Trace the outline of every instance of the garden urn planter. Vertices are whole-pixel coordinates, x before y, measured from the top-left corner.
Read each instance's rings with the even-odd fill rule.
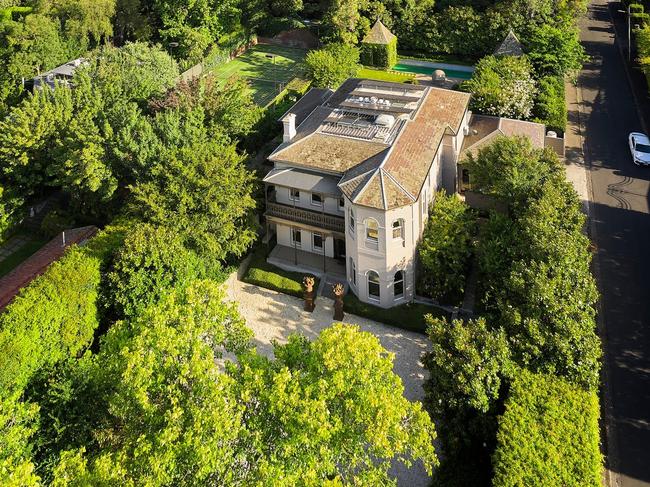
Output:
[[[314,287],[315,281],[314,277],[308,276],[303,278],[304,292],[304,310],[309,312],[313,312],[315,305],[315,294]]]
[[[340,321],[344,319],[343,302],[344,287],[342,283],[338,283],[333,286],[333,293],[335,297],[334,308],[334,320]]]

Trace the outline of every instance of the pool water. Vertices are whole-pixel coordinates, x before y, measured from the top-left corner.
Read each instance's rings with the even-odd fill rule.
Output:
[[[452,78],[466,80],[471,79],[472,73],[468,71],[438,68],[398,63],[391,68],[392,70],[402,72],[407,72],[419,74],[431,75],[438,69],[442,69],[448,78]]]

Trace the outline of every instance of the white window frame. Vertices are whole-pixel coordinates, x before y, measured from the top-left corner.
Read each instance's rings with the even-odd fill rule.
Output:
[[[321,207],[323,207],[324,203],[324,198],[322,194],[318,193],[311,193],[310,201],[312,206]],[[315,196],[321,199],[320,200],[319,203],[317,200],[315,203],[314,198]]]
[[[371,243],[378,244],[379,240],[379,224],[377,220],[373,218],[367,218],[365,221],[365,232],[366,240]],[[376,228],[374,229],[376,232],[376,236],[372,238],[369,234],[370,228],[370,223],[373,222],[376,224]]]
[[[356,276],[356,268],[354,260],[352,257],[349,257],[350,267],[350,283],[356,288],[357,283]]]
[[[354,211],[351,207],[348,213],[348,223],[349,223],[348,227],[353,238],[354,238],[356,229],[356,223]]]
[[[312,235],[312,249],[316,252],[323,253],[324,251],[325,242],[325,238],[323,234],[318,232],[313,232]],[[315,238],[316,236],[320,237],[321,241],[321,247],[317,247],[315,244]]]
[[[376,302],[380,302],[381,298],[381,280],[378,272],[373,270],[369,270],[366,275],[368,299]],[[377,282],[372,283],[377,285],[378,295],[373,295],[370,291],[371,287],[371,283],[370,278],[372,274],[377,276]]]
[[[339,211],[344,212],[345,202],[344,198],[343,197],[339,197],[338,200],[337,206]]]
[[[301,244],[302,238],[302,233],[300,229],[292,228],[291,229],[291,241],[293,246],[297,248],[301,248],[302,242]],[[296,235],[298,235],[300,240],[295,239]]]
[[[391,226],[392,232],[392,238],[395,240],[404,240],[405,232],[405,228],[404,230],[405,223],[404,219],[400,218],[395,220],[394,220]],[[395,232],[397,229],[399,233],[396,237]],[[396,227],[395,225],[397,222],[398,226]]]
[[[393,292],[394,300],[399,300],[404,299],[405,295],[405,271],[403,270],[399,270],[394,274],[393,279]],[[397,283],[401,283],[402,289],[402,293],[399,295],[396,294],[396,287],[395,287]],[[397,275],[400,274],[401,276],[401,280],[397,281]]]
[[[300,201],[300,190],[295,188],[290,188],[289,191],[289,199],[292,201]],[[297,195],[298,196],[294,196],[294,191]]]

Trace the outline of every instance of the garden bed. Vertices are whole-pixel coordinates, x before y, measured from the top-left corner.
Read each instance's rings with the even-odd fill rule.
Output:
[[[303,297],[303,291],[302,280],[308,274],[297,272],[286,271],[266,262],[269,250],[266,245],[260,245],[254,251],[249,266],[242,279],[246,283],[251,284],[301,298]],[[314,289],[318,289],[319,283],[319,278],[315,276],[315,282]]]
[[[436,317],[441,317],[450,318],[450,314],[441,309],[418,303],[409,303],[391,308],[386,309],[366,303],[361,302],[351,291],[344,298],[344,311],[348,313],[407,330],[426,334],[426,327],[425,316],[430,314]]]

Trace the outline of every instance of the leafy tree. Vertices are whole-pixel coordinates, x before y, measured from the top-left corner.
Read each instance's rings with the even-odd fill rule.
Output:
[[[90,48],[98,46],[113,34],[113,26],[112,19],[115,13],[115,0],[38,0],[37,7],[48,15],[60,21],[66,38],[76,56],[80,55]]]
[[[596,392],[586,392],[563,380],[551,376],[537,375],[523,370],[517,373],[505,405],[505,412],[499,421],[498,444],[494,457],[494,473],[493,486],[498,487],[521,485],[551,486],[564,485],[576,485],[597,487],[602,484],[601,479],[603,465],[600,451],[599,404]]]
[[[526,46],[530,60],[538,76],[557,76],[562,77],[568,74],[578,72],[586,58],[586,54],[580,42],[579,33],[577,26],[565,27],[558,27],[548,24],[543,24],[535,29],[527,41]]]
[[[269,4],[272,14],[279,17],[289,17],[294,16],[298,14],[302,11],[303,7],[303,0],[271,0]]]
[[[108,332],[93,368],[93,379],[105,392],[106,407],[96,433],[100,442],[91,441],[63,452],[60,463],[54,469],[54,485],[104,484],[139,485],[194,485],[207,482],[223,485],[240,483],[244,468],[240,465],[242,448],[240,444],[242,408],[234,396],[232,378],[221,372],[215,361],[224,351],[239,352],[245,350],[252,335],[237,312],[235,303],[224,303],[224,291],[217,285],[208,281],[199,281],[184,290],[178,290],[130,323],[119,323]]]
[[[237,154],[234,147],[203,140],[184,147],[170,148],[161,154],[159,165],[153,168],[151,180],[134,186],[132,190],[132,212],[153,224],[167,226],[184,237],[188,243],[202,253],[207,253],[220,261],[231,255],[241,255],[253,242],[255,234],[250,212],[255,208],[255,202],[251,195],[253,176],[243,167],[243,157]]]
[[[21,209],[24,202],[23,198],[19,197],[11,189],[0,186],[0,237],[15,226],[20,220],[22,213]]]
[[[206,262],[184,246],[182,236],[166,227],[157,227],[146,224],[138,224],[127,234],[123,246],[117,252],[108,279],[110,290],[110,300],[116,308],[119,317],[133,318],[146,308],[154,304],[174,287],[183,287],[198,277],[205,277],[211,273]]]
[[[61,32],[59,22],[41,14],[30,14],[19,20],[0,22],[0,63],[4,67],[0,72],[0,113],[6,112],[10,106],[15,104],[24,90],[22,79],[29,81],[40,73],[44,72],[68,61],[71,55],[69,47]]]
[[[530,116],[533,106],[536,91],[535,82],[531,73],[532,69],[529,61],[524,57],[507,56],[497,57],[491,55],[483,58],[478,62],[472,78],[461,85],[462,89],[472,94],[470,105],[471,109],[479,113],[514,118],[526,119]]]
[[[199,108],[203,109],[204,121],[208,131],[212,133],[217,132],[225,135],[232,140],[238,140],[249,134],[262,115],[262,110],[253,100],[252,93],[246,80],[238,77],[231,77],[222,86],[212,74],[201,78],[196,78],[188,82],[182,81],[160,98],[153,100],[150,105],[154,111],[173,109],[193,110]]]
[[[223,35],[234,30],[240,19],[239,1],[235,0],[155,0],[150,7],[153,16],[159,26],[158,34],[165,45],[175,41],[180,45],[172,50],[178,59],[185,59],[188,66],[199,62],[208,47]]]
[[[107,106],[122,101],[133,101],[143,105],[152,97],[161,95],[168,89],[176,84],[179,74],[178,65],[160,46],[151,46],[142,42],[126,43],[123,47],[104,46],[92,55],[88,69],[91,79],[107,100]]]
[[[3,485],[11,487],[24,487],[40,485],[39,479],[34,470],[34,466],[31,460],[31,450],[29,440],[37,430],[38,408],[36,404],[21,401],[21,391],[11,393],[3,389],[0,393],[0,481]]]
[[[357,24],[360,19],[359,8],[359,0],[330,0],[328,9],[323,16],[323,25],[327,30],[325,37],[326,42],[349,44],[356,44],[358,40],[357,35]]]
[[[431,376],[424,386],[427,393],[427,401],[435,416],[443,416],[450,411],[460,411],[472,409],[486,414],[499,396],[503,376],[508,374],[510,351],[505,332],[501,329],[491,331],[484,318],[473,319],[468,321],[456,320],[449,322],[445,319],[435,318],[428,316],[426,321],[428,325],[427,333],[432,345],[432,350],[425,355],[424,364]]]
[[[533,370],[562,376],[587,389],[597,388],[600,354],[600,343],[595,331],[595,305],[597,292],[590,268],[589,242],[583,231],[585,220],[578,197],[565,176],[556,156],[548,151],[532,150],[523,139],[500,139],[492,146],[480,151],[472,166],[478,169],[481,160],[486,164],[478,173],[479,187],[496,196],[512,200],[509,216],[493,216],[490,223],[484,228],[477,252],[482,284],[483,300],[490,321],[504,328],[511,343],[513,358],[517,363]]]
[[[342,484],[387,485],[391,460],[409,464],[420,459],[429,472],[437,463],[432,442],[435,437],[433,425],[419,403],[411,403],[403,397],[403,385],[393,371],[392,356],[385,351],[376,337],[353,326],[336,324],[324,330],[313,343],[294,335],[286,346],[275,345],[275,361],[255,357],[242,360],[234,375],[238,396],[244,407],[243,421],[249,434],[245,441],[256,451],[251,482],[294,484],[332,482]]]
[[[359,51],[356,47],[343,44],[330,44],[324,48],[316,51],[311,51],[307,56],[305,61],[310,78],[313,80],[313,85],[317,87],[325,87],[336,88],[346,79],[355,75],[358,69],[359,57]]]
[[[466,321],[439,319],[427,316],[428,327],[427,332],[433,348],[425,356],[423,362],[429,373],[429,378],[425,383],[426,403],[433,417],[437,420],[444,460],[434,476],[434,485],[446,486],[483,485],[489,476],[489,456],[496,427],[496,413],[499,399],[504,388],[504,380],[511,372],[509,344],[504,330],[490,328],[483,317]]]
[[[473,186],[477,191],[497,197],[507,202],[512,208],[521,207],[531,194],[533,189],[538,187],[540,183],[548,178],[556,179],[563,177],[563,169],[557,157],[551,151],[534,148],[529,138],[522,137],[499,137],[491,144],[481,149],[477,155],[469,155],[467,161],[471,182]]]
[[[436,196],[434,203],[431,208],[422,238],[418,246],[418,251],[424,272],[421,277],[421,284],[426,292],[434,298],[440,300],[460,301],[464,287],[466,273],[472,250],[472,237],[474,230],[475,221],[468,207],[454,195],[447,195],[444,191],[440,191]]]

